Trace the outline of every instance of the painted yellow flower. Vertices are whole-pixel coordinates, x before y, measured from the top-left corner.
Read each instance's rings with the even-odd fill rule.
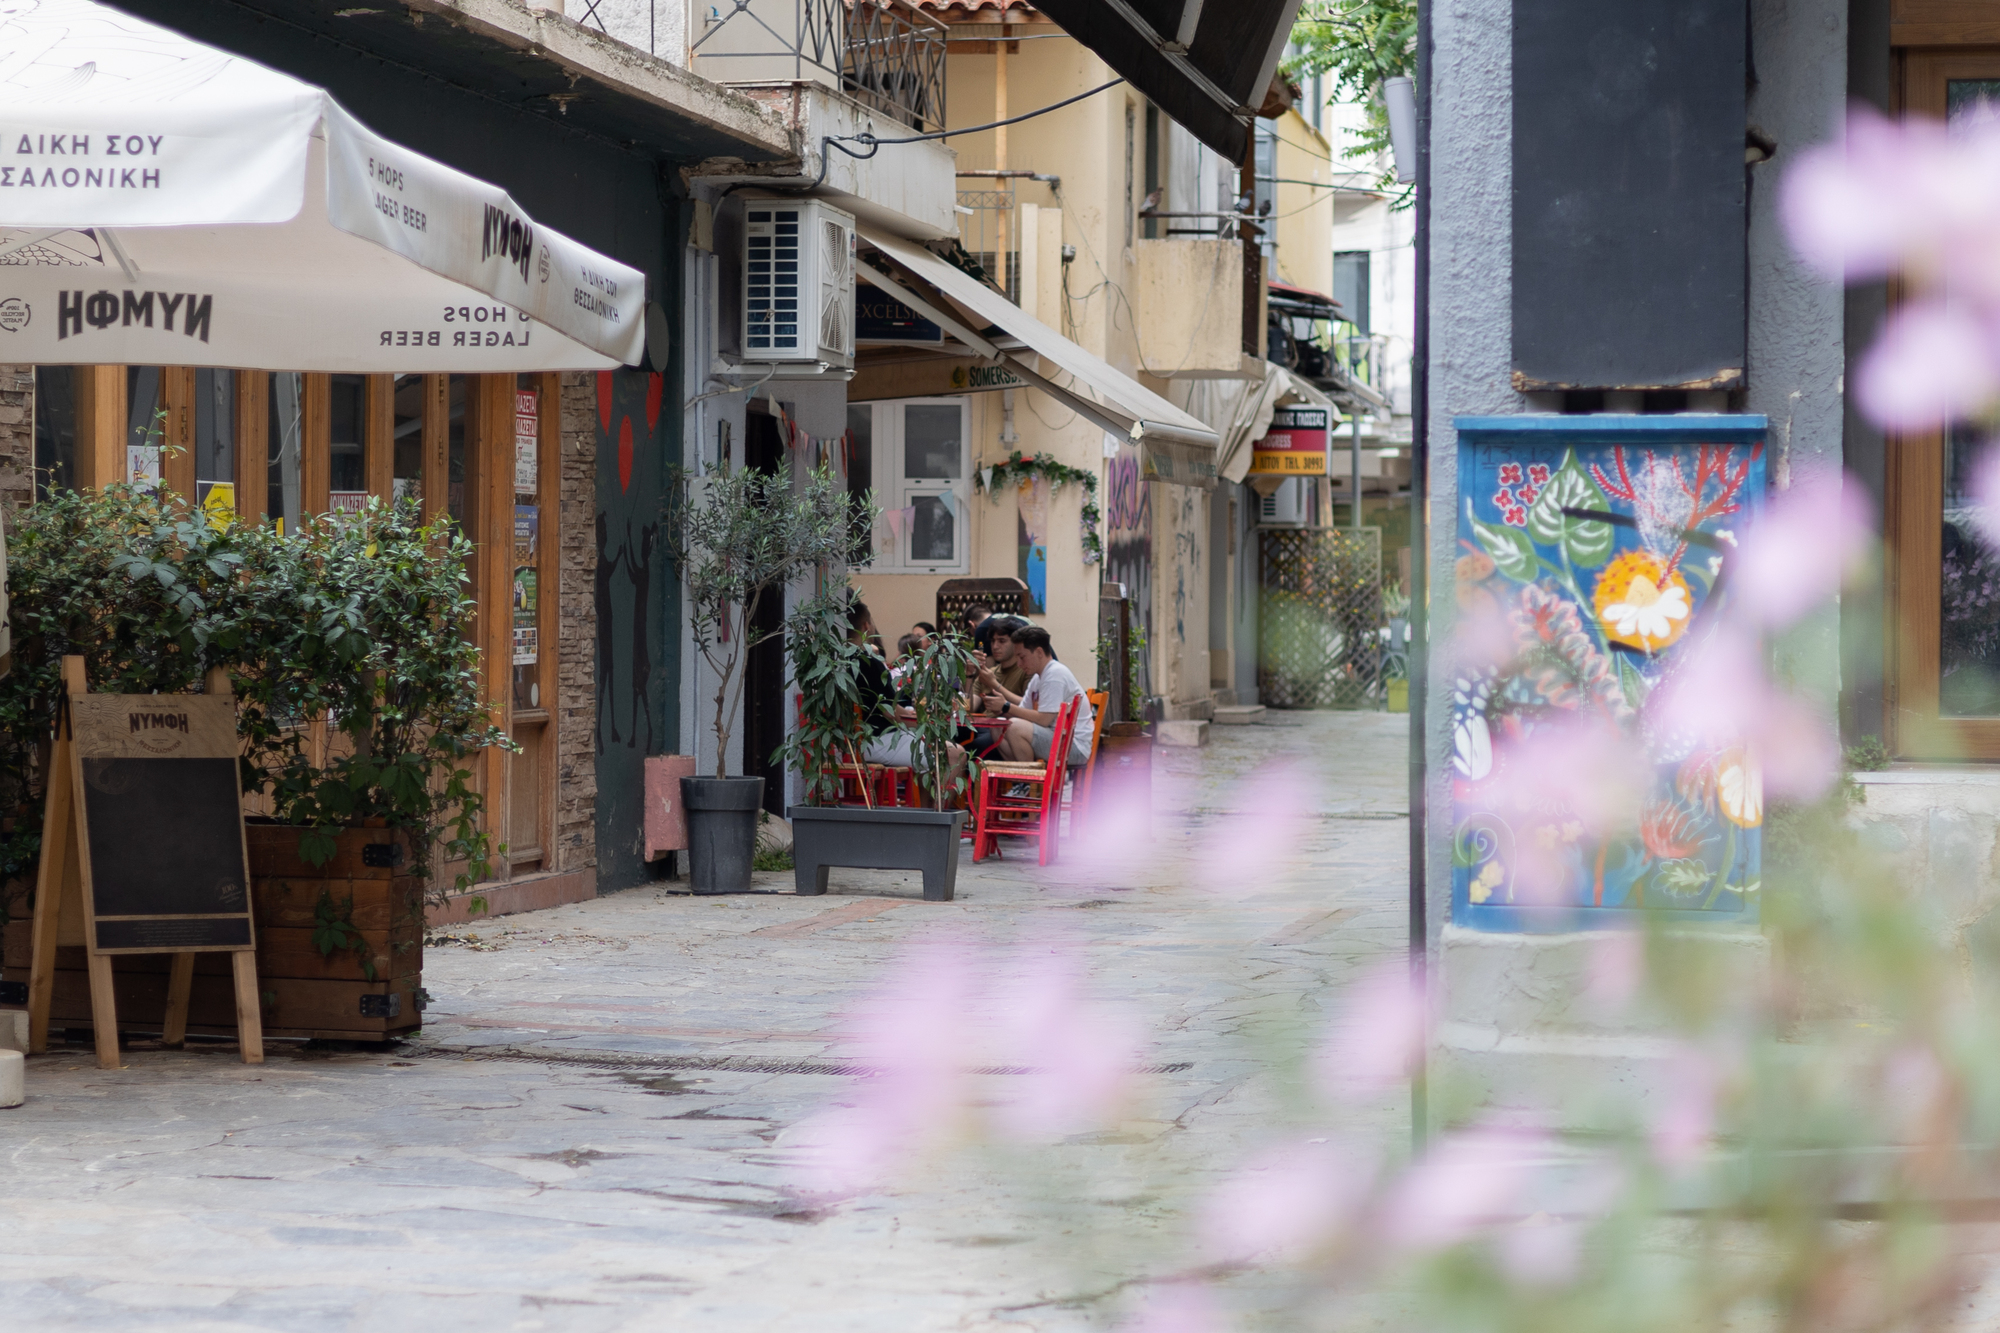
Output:
[[[1469,901],[1475,904],[1483,904],[1491,898],[1494,889],[1498,887],[1504,878],[1504,870],[1498,858],[1487,862],[1470,884],[1468,890]]]
[[[1670,571],[1658,557],[1644,550],[1627,551],[1608,564],[1597,581],[1593,596],[1594,608],[1607,639],[1648,652],[1656,652],[1674,643],[1686,630],[1692,608],[1690,589],[1677,569]]]
[[[1760,764],[1744,748],[1735,748],[1724,753],[1717,761],[1716,795],[1721,812],[1731,822],[1742,828],[1754,828],[1761,825],[1763,812]]]

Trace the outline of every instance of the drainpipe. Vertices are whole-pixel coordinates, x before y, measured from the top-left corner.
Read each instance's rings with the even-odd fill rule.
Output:
[[[1358,529],[1363,525],[1363,511],[1361,465],[1361,415],[1358,407],[1350,410],[1351,440],[1351,469],[1352,499],[1351,510],[1352,526]]]

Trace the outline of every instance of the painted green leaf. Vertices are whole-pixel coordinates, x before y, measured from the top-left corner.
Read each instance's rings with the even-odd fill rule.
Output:
[[[1542,489],[1528,512],[1528,531],[1538,543],[1561,546],[1573,566],[1588,568],[1604,563],[1611,551],[1613,538],[1611,525],[1601,521],[1575,518],[1562,512],[1565,508],[1608,511],[1610,501],[1569,451],[1562,466]]]
[[[1620,683],[1626,701],[1635,711],[1643,708],[1649,688],[1648,684],[1625,655],[1617,654]]]
[[[1474,534],[1487,554],[1492,557],[1499,571],[1512,579],[1522,582],[1533,582],[1538,572],[1537,558],[1532,544],[1522,531],[1503,525],[1490,525],[1473,517],[1471,524]]]
[[[1700,858],[1684,858],[1663,862],[1654,873],[1654,885],[1671,897],[1688,898],[1698,896],[1706,889],[1714,873]]]

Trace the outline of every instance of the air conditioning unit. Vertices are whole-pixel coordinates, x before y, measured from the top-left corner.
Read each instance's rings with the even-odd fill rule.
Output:
[[[1293,477],[1281,481],[1272,493],[1259,498],[1259,523],[1263,526],[1305,526],[1309,520],[1311,492],[1306,478]]]
[[[747,362],[818,362],[845,368],[852,367],[855,337],[855,222],[852,215],[813,198],[746,197],[743,255],[742,359]]]

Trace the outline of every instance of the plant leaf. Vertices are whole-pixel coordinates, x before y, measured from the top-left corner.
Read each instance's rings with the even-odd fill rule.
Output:
[[[1609,510],[1609,499],[1583,469],[1572,450],[1566,453],[1563,465],[1540,491],[1528,514],[1528,530],[1539,544],[1561,546],[1573,566],[1587,569],[1603,563],[1612,550],[1613,536],[1611,525],[1602,521],[1576,518],[1562,511],[1566,509]]]

